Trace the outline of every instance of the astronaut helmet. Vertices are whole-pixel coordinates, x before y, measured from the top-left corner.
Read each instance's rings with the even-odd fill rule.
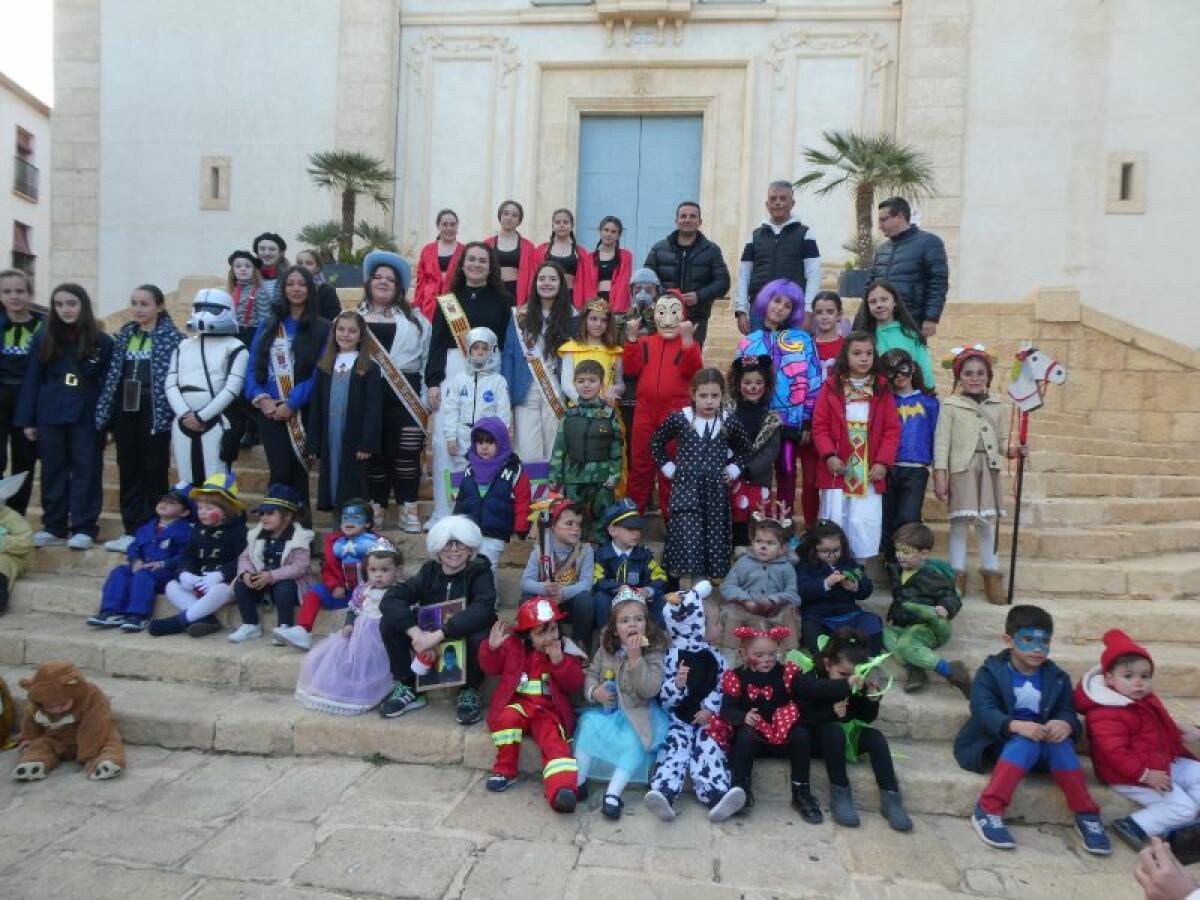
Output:
[[[191,318],[187,322],[188,327],[200,333],[227,334],[236,334],[238,330],[234,312],[233,298],[226,292],[215,288],[206,288],[197,292],[193,301]]]
[[[465,343],[468,350],[466,361],[468,372],[483,373],[498,371],[500,366],[500,355],[497,336],[492,330],[486,327],[474,327],[468,332]],[[473,353],[472,348],[476,345],[484,345],[487,349],[483,356]]]

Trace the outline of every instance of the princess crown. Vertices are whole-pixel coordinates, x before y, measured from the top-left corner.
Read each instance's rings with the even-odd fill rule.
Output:
[[[597,297],[588,301],[585,306],[586,311],[595,311],[607,315],[611,308],[609,303],[603,298]]]
[[[380,536],[372,543],[368,549],[368,554],[373,553],[396,553],[397,549],[394,544],[385,537]]]

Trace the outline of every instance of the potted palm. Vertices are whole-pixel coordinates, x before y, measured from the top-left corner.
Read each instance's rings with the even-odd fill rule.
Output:
[[[355,151],[327,151],[311,154],[308,173],[316,186],[340,192],[341,219],[310,224],[301,231],[298,238],[314,247],[323,258],[330,257],[333,263],[323,269],[327,279],[341,287],[361,286],[361,273],[358,264],[369,249],[395,249],[395,244],[386,232],[364,221],[355,224],[359,195],[364,195],[380,208],[386,211],[391,205],[387,192],[396,176],[381,160]],[[354,243],[356,236],[365,243],[366,249],[356,253]]]
[[[924,154],[910,146],[899,143],[892,135],[885,133],[865,134],[849,131],[831,131],[822,133],[827,146],[803,149],[804,160],[815,168],[794,183],[800,189],[812,188],[818,196],[826,196],[844,187],[851,192],[854,204],[856,231],[852,242],[854,257],[840,278],[839,291],[843,296],[861,297],[868,281],[875,248],[872,231],[877,200],[882,196],[903,195],[910,199],[935,195],[934,179],[931,164]]]

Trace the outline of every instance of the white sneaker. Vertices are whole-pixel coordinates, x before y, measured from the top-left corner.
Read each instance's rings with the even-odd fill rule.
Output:
[[[312,645],[312,635],[300,625],[281,626],[273,630],[273,635],[278,637],[291,646],[303,651],[309,650]]]
[[[242,624],[228,636],[228,640],[233,643],[242,643],[251,639],[257,639],[262,637],[262,630],[260,625]]]
[[[104,549],[112,552],[125,553],[134,541],[134,536],[126,534],[118,538],[110,540],[104,543]]]
[[[67,543],[66,539],[57,536],[44,530],[33,533],[32,540],[35,547],[40,548],[44,547],[61,546]]]
[[[82,533],[71,534],[71,537],[65,542],[70,549],[82,551],[90,549],[95,545],[92,536]]]
[[[418,508],[417,503],[405,503],[403,506],[399,523],[402,530],[406,533],[413,534],[417,534],[421,533],[421,523],[417,512]]]

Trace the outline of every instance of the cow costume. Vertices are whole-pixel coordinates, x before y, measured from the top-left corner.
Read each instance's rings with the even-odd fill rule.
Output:
[[[222,464],[236,459],[237,447],[224,439],[231,429],[225,410],[242,394],[248,358],[245,346],[239,338],[231,296],[223,290],[209,288],[197,292],[193,302],[193,314],[187,325],[198,333],[182,342],[171,357],[165,383],[166,398],[176,418],[171,427],[172,449],[180,480],[201,485],[211,475],[230,471]],[[181,421],[190,414],[200,421],[201,431],[186,429]]]
[[[676,814],[672,804],[682,791],[685,776],[689,776],[697,798],[709,808],[709,821],[724,821],[739,811],[747,799],[742,787],[732,787],[725,751],[717,744],[707,727],[708,720],[721,712],[721,682],[727,666],[721,653],[706,640],[703,600],[713,590],[709,582],[701,581],[692,590],[668,595],[664,621],[672,643],[665,662],[663,685],[659,697],[662,706],[671,716],[665,741],[658,753],[656,770],[645,798],[646,807],[664,821],[674,820]],[[675,678],[686,667],[685,683],[681,687]]]

